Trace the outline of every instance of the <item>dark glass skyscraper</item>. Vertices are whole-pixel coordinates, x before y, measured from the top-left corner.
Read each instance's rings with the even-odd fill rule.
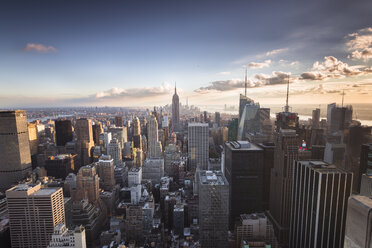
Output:
[[[56,136],[56,140],[57,146],[65,146],[66,143],[72,141],[73,139],[72,124],[70,120],[56,120],[55,122]]]
[[[226,178],[229,183],[230,197],[229,201],[230,217],[230,230],[234,227],[235,220],[238,220],[241,214],[258,212],[262,211],[263,189],[263,178],[264,174],[263,157],[263,149],[253,144],[246,141],[240,141],[236,142],[229,142],[225,143],[225,168],[224,173]]]
[[[173,131],[179,131],[179,123],[180,119],[179,112],[179,95],[178,97],[176,90],[176,86],[175,88],[175,92],[172,99],[172,123]]]

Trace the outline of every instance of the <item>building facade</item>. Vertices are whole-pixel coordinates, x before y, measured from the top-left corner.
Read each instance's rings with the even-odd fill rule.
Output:
[[[263,180],[264,176],[263,155],[263,149],[252,143],[245,141],[239,141],[235,142],[225,142],[225,169],[224,174],[229,184],[229,191],[230,229],[234,228],[235,221],[238,220],[241,214],[259,212],[263,210]]]
[[[344,248],[368,248],[372,247],[372,201],[371,197],[357,195],[353,195],[349,198],[348,202],[345,235],[345,239]]]
[[[82,118],[76,120],[76,127],[75,129],[77,137],[77,151],[79,155],[80,162],[80,166],[84,166],[90,164],[92,160],[92,156],[91,152],[92,148],[94,145],[93,137],[92,124],[90,119]]]
[[[65,146],[67,142],[69,142],[73,140],[73,137],[72,124],[70,120],[56,120],[55,123],[56,136],[56,140],[57,146]]]
[[[112,191],[115,185],[114,166],[114,160],[108,155],[102,155],[99,160],[98,163],[98,174],[101,181],[101,188],[105,190],[106,191]]]
[[[209,127],[207,123],[188,123],[188,153],[190,161],[191,168],[198,168],[201,170],[208,170],[209,150]]]
[[[290,236],[289,247],[301,247],[305,248],[322,247],[344,247],[344,238],[348,198],[352,192],[352,184],[353,174],[321,161],[295,161],[293,168],[292,202],[291,213]]]
[[[158,123],[155,117],[152,115],[149,120],[147,125],[148,145],[148,157],[151,158],[157,158],[161,157],[162,149],[161,143],[158,138]]]
[[[0,186],[0,190],[4,191],[9,188],[14,184],[23,179],[31,172],[32,168],[27,122],[26,113],[25,111],[18,110],[16,111],[0,111]]]
[[[32,185],[20,184],[6,191],[8,207],[11,237],[12,248],[19,248],[27,247],[32,248],[47,247],[51,239],[54,229],[57,225],[65,223],[65,217],[64,202],[62,188],[41,188],[41,184]]]
[[[228,231],[229,209],[229,205],[228,201],[229,197],[229,185],[226,179],[221,172],[203,171],[198,171],[198,176],[199,209],[200,238],[201,246],[208,248],[223,248],[228,247]]]
[[[175,91],[172,100],[172,123],[173,131],[179,131],[180,125],[180,121],[179,104],[179,96],[178,96],[176,91],[176,87],[175,86]]]
[[[52,237],[52,238],[47,248],[87,248],[86,243],[85,228],[82,226],[78,226],[73,230],[69,230],[64,224],[60,224],[55,227]]]

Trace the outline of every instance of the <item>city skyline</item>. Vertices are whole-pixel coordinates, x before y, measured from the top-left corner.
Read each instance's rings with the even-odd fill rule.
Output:
[[[355,3],[340,1],[337,6],[319,1],[297,5],[288,1],[277,3],[206,1],[202,3],[188,2],[177,3],[166,1],[145,4],[123,1],[112,1],[109,5],[94,1],[89,4],[56,1],[12,2],[1,2],[0,15],[0,31],[7,34],[0,42],[0,52],[3,58],[0,62],[0,82],[2,89],[0,96],[0,106],[4,108],[19,107],[76,106],[148,106],[169,104],[176,81],[181,103],[186,103],[186,98],[192,105],[237,104],[237,95],[244,92],[244,70],[248,68],[248,94],[262,104],[285,104],[286,84],[290,73],[290,104],[313,102],[314,96],[319,104],[334,102],[341,103],[341,92],[346,91],[345,103],[369,103],[372,92],[372,22],[368,17],[372,3],[365,1]]]

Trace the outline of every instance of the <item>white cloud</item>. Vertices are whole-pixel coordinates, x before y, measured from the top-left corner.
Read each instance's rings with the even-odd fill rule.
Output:
[[[288,51],[290,49],[286,48],[282,48],[280,49],[276,49],[260,54],[252,56],[253,55],[242,57],[232,62],[235,64],[242,64],[246,63],[253,58],[261,58],[274,56]]]
[[[266,61],[259,63],[261,62],[250,62],[248,65],[249,67],[254,69],[258,69],[266,67],[269,67],[270,63],[271,65],[271,60],[264,60]]]
[[[264,54],[267,56],[271,56],[286,52],[287,50],[288,52],[288,48],[283,48],[279,49],[276,49],[269,51]]]
[[[285,66],[296,66],[300,64],[300,62],[298,61],[291,61],[293,62],[286,60],[280,59],[279,62],[280,65]]]
[[[358,51],[360,50],[353,51],[351,57],[352,55],[352,58],[358,59],[362,59],[366,61],[367,61],[372,58],[372,48],[363,48],[365,49]]]
[[[232,73],[228,71],[225,71],[217,73],[219,75],[229,75]]]
[[[355,59],[362,59],[365,61],[367,61],[372,58],[372,27],[368,27],[368,28],[361,29],[357,32],[348,35],[349,40],[346,44],[348,47],[350,51],[352,51],[351,57]]]
[[[359,65],[355,66],[350,66],[346,63],[343,62],[332,56],[325,56],[323,62],[316,61],[313,65],[312,71],[303,73],[301,75],[301,79],[308,80],[324,80],[332,78],[342,78],[346,77],[362,75],[371,73],[369,69],[370,68],[362,69],[364,66]]]
[[[57,52],[57,49],[55,47],[51,46],[47,46],[42,44],[29,43],[25,46],[24,51],[28,52],[30,51],[34,51],[42,53]]]

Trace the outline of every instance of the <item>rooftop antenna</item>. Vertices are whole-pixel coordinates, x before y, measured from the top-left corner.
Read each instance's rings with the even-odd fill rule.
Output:
[[[288,97],[289,99],[289,86],[290,76],[288,73],[287,91],[286,99],[285,112],[289,112]]]
[[[247,68],[246,66],[245,75],[245,96],[247,96]]]
[[[175,94],[177,94],[176,91],[176,81],[175,84]]]
[[[345,97],[344,89],[341,95],[342,95],[342,108],[344,104],[344,95]]]

